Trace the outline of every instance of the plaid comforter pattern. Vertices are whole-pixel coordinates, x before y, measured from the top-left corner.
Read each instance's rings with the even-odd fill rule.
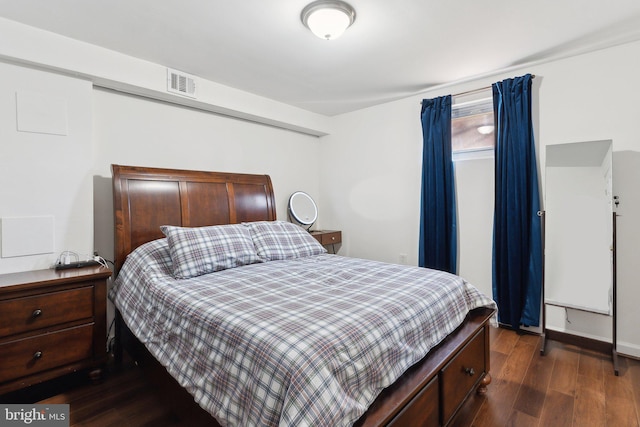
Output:
[[[184,280],[174,280],[168,247],[165,238],[143,245],[130,254],[109,295],[131,330],[177,381],[193,395],[195,400],[224,426],[348,426],[357,420],[381,391],[461,324],[469,310],[480,306],[495,307],[494,302],[459,277],[438,271],[324,254],[248,265]]]

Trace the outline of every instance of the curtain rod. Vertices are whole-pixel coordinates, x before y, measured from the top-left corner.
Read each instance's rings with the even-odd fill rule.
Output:
[[[487,86],[462,92],[454,94],[451,94],[452,97],[456,97],[460,96],[467,95],[479,92],[490,89],[492,88],[491,84],[490,86]],[[534,74],[531,75],[532,79],[536,77]],[[422,102],[423,101],[419,102],[422,103]]]

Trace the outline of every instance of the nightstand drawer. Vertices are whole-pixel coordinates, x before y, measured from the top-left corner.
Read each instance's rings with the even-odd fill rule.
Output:
[[[314,231],[310,233],[323,245],[329,245],[339,243],[341,243],[341,231]]]
[[[6,343],[0,345],[0,383],[83,360],[92,357],[93,335],[93,324],[80,326]]]
[[[92,378],[97,378],[106,360],[106,285],[112,271],[100,266],[60,270],[49,269],[0,274],[0,395],[34,384],[41,383],[80,370],[91,369]]]
[[[93,286],[81,288],[57,292],[47,293],[31,296],[0,301],[0,337],[12,335],[76,320],[93,318]]]
[[[323,233],[321,237],[321,244],[324,245],[339,243],[341,242],[341,232],[339,231],[334,231],[336,232],[327,233]]]

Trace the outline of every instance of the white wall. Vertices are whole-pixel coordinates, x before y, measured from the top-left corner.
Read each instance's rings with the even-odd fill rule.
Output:
[[[225,103],[211,106],[286,127],[330,135],[318,139],[298,133],[100,89],[90,91],[90,83],[74,76],[99,80],[101,84],[159,98],[164,67],[75,42],[1,19],[0,55],[3,74],[17,79],[15,85],[5,78],[0,90],[4,99],[0,131],[2,196],[1,215],[52,215],[56,218],[54,250],[75,249],[81,252],[95,248],[107,255],[112,252],[112,230],[109,164],[114,163],[221,170],[270,174],[274,182],[280,218],[285,216],[286,199],[293,190],[305,190],[315,197],[320,207],[320,227],[343,230],[341,254],[416,265],[421,160],[420,99],[485,87],[496,81],[530,72],[536,74],[535,131],[541,160],[547,144],[612,139],[614,146],[614,193],[620,196],[618,240],[619,318],[619,351],[640,356],[640,331],[633,327],[640,322],[635,305],[640,299],[640,289],[635,285],[640,269],[635,256],[640,235],[640,198],[635,187],[640,180],[640,145],[636,124],[640,111],[635,95],[640,92],[640,43],[632,43],[584,55],[512,71],[331,118],[322,117],[211,83],[205,94],[209,103],[219,94]],[[460,228],[460,273],[486,293],[491,294],[490,260],[491,160],[470,160],[456,165]],[[12,130],[12,105],[5,100],[23,82],[27,87],[46,93],[54,93],[58,87],[69,91],[69,134],[64,143],[54,136],[18,135]],[[565,323],[565,313],[551,313],[550,324],[554,328],[605,339],[610,337],[609,319],[569,312],[571,324]],[[0,259],[1,272],[43,268],[51,257],[29,256],[14,260]],[[184,152],[197,152],[197,156],[186,156]]]
[[[289,195],[296,190],[304,190],[321,203],[318,166],[320,143],[318,138],[298,133],[240,120],[232,119],[205,112],[101,89],[93,91],[93,139],[95,147],[95,155],[93,160],[95,213],[96,218],[95,235],[96,248],[102,253],[113,256],[113,230],[111,176],[110,165],[114,164],[245,173],[267,174],[271,177],[276,197],[277,216],[282,219],[287,219],[286,207]]]
[[[640,289],[636,284],[640,269],[637,259],[640,225],[639,194],[637,190],[639,164],[640,141],[635,123],[640,112],[640,105],[636,101],[635,94],[640,93],[640,83],[636,78],[640,65],[640,43],[637,42],[549,64],[542,68],[545,74],[541,87],[540,137],[544,144],[564,143],[611,139],[613,143],[613,192],[620,197],[621,203],[618,209],[618,346],[620,353],[640,356],[640,331],[635,327],[640,321],[640,313],[635,306],[640,299]],[[591,314],[560,310],[549,313],[551,325],[557,329],[597,338],[611,339],[610,318]]]
[[[113,51],[9,20],[0,17],[0,59],[17,64],[34,65],[41,69],[86,79],[99,86],[194,107],[231,116],[319,136],[328,133],[328,117],[203,79],[197,79],[197,100],[167,93],[167,70],[165,66],[129,56]]]
[[[92,159],[91,123],[92,119],[91,96],[91,84],[84,80],[68,78],[8,64],[0,63],[0,159],[0,218],[22,218],[45,217],[53,218],[52,225],[41,231],[48,236],[53,235],[53,243],[47,253],[31,253],[21,256],[7,256],[11,249],[6,247],[0,258],[0,273],[49,268],[62,250],[72,250],[85,256],[93,254],[92,232],[93,228],[91,179]],[[24,129],[37,131],[18,131],[18,113],[29,116],[33,123]],[[36,99],[36,103],[18,108],[21,94]],[[40,236],[30,236],[31,244],[40,247]]]
[[[276,192],[278,217],[286,218],[286,200],[291,192],[304,189],[320,201],[318,167],[319,140],[314,136],[329,132],[328,117],[202,79],[198,79],[198,100],[166,93],[166,67],[21,24],[0,17],[0,74],[3,78],[0,84],[1,188],[0,218],[53,217],[54,225],[52,250],[45,254],[0,258],[0,273],[49,267],[63,249],[91,255],[95,249],[108,259],[113,254],[112,207],[109,164],[114,163],[271,174]],[[68,134],[64,136],[16,132],[16,92],[28,91],[66,103]]]
[[[614,193],[620,196],[618,231],[618,276],[619,314],[618,344],[620,352],[640,356],[640,331],[634,326],[640,322],[640,314],[635,307],[640,298],[640,289],[636,284],[640,269],[636,257],[640,233],[640,195],[632,188],[639,182],[640,140],[636,124],[640,109],[635,96],[640,92],[640,81],[635,77],[640,70],[640,43],[636,42],[570,58],[542,64],[415,96],[336,117],[332,134],[322,138],[322,160],[333,167],[320,169],[323,203],[331,205],[331,217],[324,220],[332,226],[344,230],[343,254],[389,261],[398,261],[400,253],[407,253],[409,263],[417,264],[417,241],[421,157],[420,100],[487,86],[502,79],[530,73],[535,74],[534,128],[540,158],[544,159],[544,145],[612,139],[614,148]],[[479,201],[477,189],[492,190],[491,165],[487,160],[466,160],[477,164],[456,163],[459,206],[473,206],[460,213],[460,274],[491,295],[490,239],[488,210],[492,210],[493,198],[487,191]],[[570,324],[565,321],[565,312],[550,314],[549,324],[551,328],[605,340],[611,340],[610,317],[569,312]],[[544,171],[543,159],[538,167]]]
[[[421,149],[419,142],[420,130],[416,125],[419,115],[419,105],[416,100],[407,100],[358,111],[353,113],[335,117],[334,134],[322,138],[321,163],[320,167],[322,210],[330,216],[325,216],[324,227],[344,230],[341,254],[394,262],[400,262],[400,254],[406,254],[408,263],[415,264],[417,259],[417,230],[419,225],[416,213],[419,209]]]
[[[93,140],[95,147],[93,163],[93,191],[95,226],[93,231],[96,250],[107,259],[114,259],[114,233],[111,172],[110,165],[114,164],[264,174],[270,175],[275,193],[278,219],[287,219],[287,202],[290,194],[298,190],[306,191],[320,203],[318,161],[320,145],[318,138],[289,131],[165,103],[96,88],[93,93]],[[109,322],[112,318],[112,308],[109,304]],[[317,221],[322,224],[322,212]]]
[[[0,253],[0,273],[49,268],[63,251],[69,250],[88,257],[96,250],[107,259],[113,259],[113,220],[110,164],[114,163],[132,165],[269,174],[275,188],[278,218],[287,219],[286,205],[289,195],[296,190],[306,191],[320,202],[318,162],[320,143],[318,138],[300,133],[103,89],[93,89],[88,81],[22,66],[0,63],[0,142],[0,218],[52,217],[54,241],[50,251],[40,253],[9,257]],[[17,93],[28,93],[60,101],[67,124],[66,135],[17,131]],[[321,213],[317,224],[323,224]]]
[[[454,166],[455,170],[458,213],[458,238],[459,242],[458,257],[458,274],[468,280],[488,295],[492,296],[492,250],[493,226],[494,162],[493,158],[457,161]]]

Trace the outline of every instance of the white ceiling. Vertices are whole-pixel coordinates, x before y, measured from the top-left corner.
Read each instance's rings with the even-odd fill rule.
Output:
[[[333,115],[420,93],[430,87],[467,80],[522,64],[529,64],[640,39],[640,0],[348,0],[357,13],[355,24],[338,40],[326,41],[313,36],[300,21],[300,13],[309,0],[0,0],[0,16],[157,63],[226,85],[322,114]]]

